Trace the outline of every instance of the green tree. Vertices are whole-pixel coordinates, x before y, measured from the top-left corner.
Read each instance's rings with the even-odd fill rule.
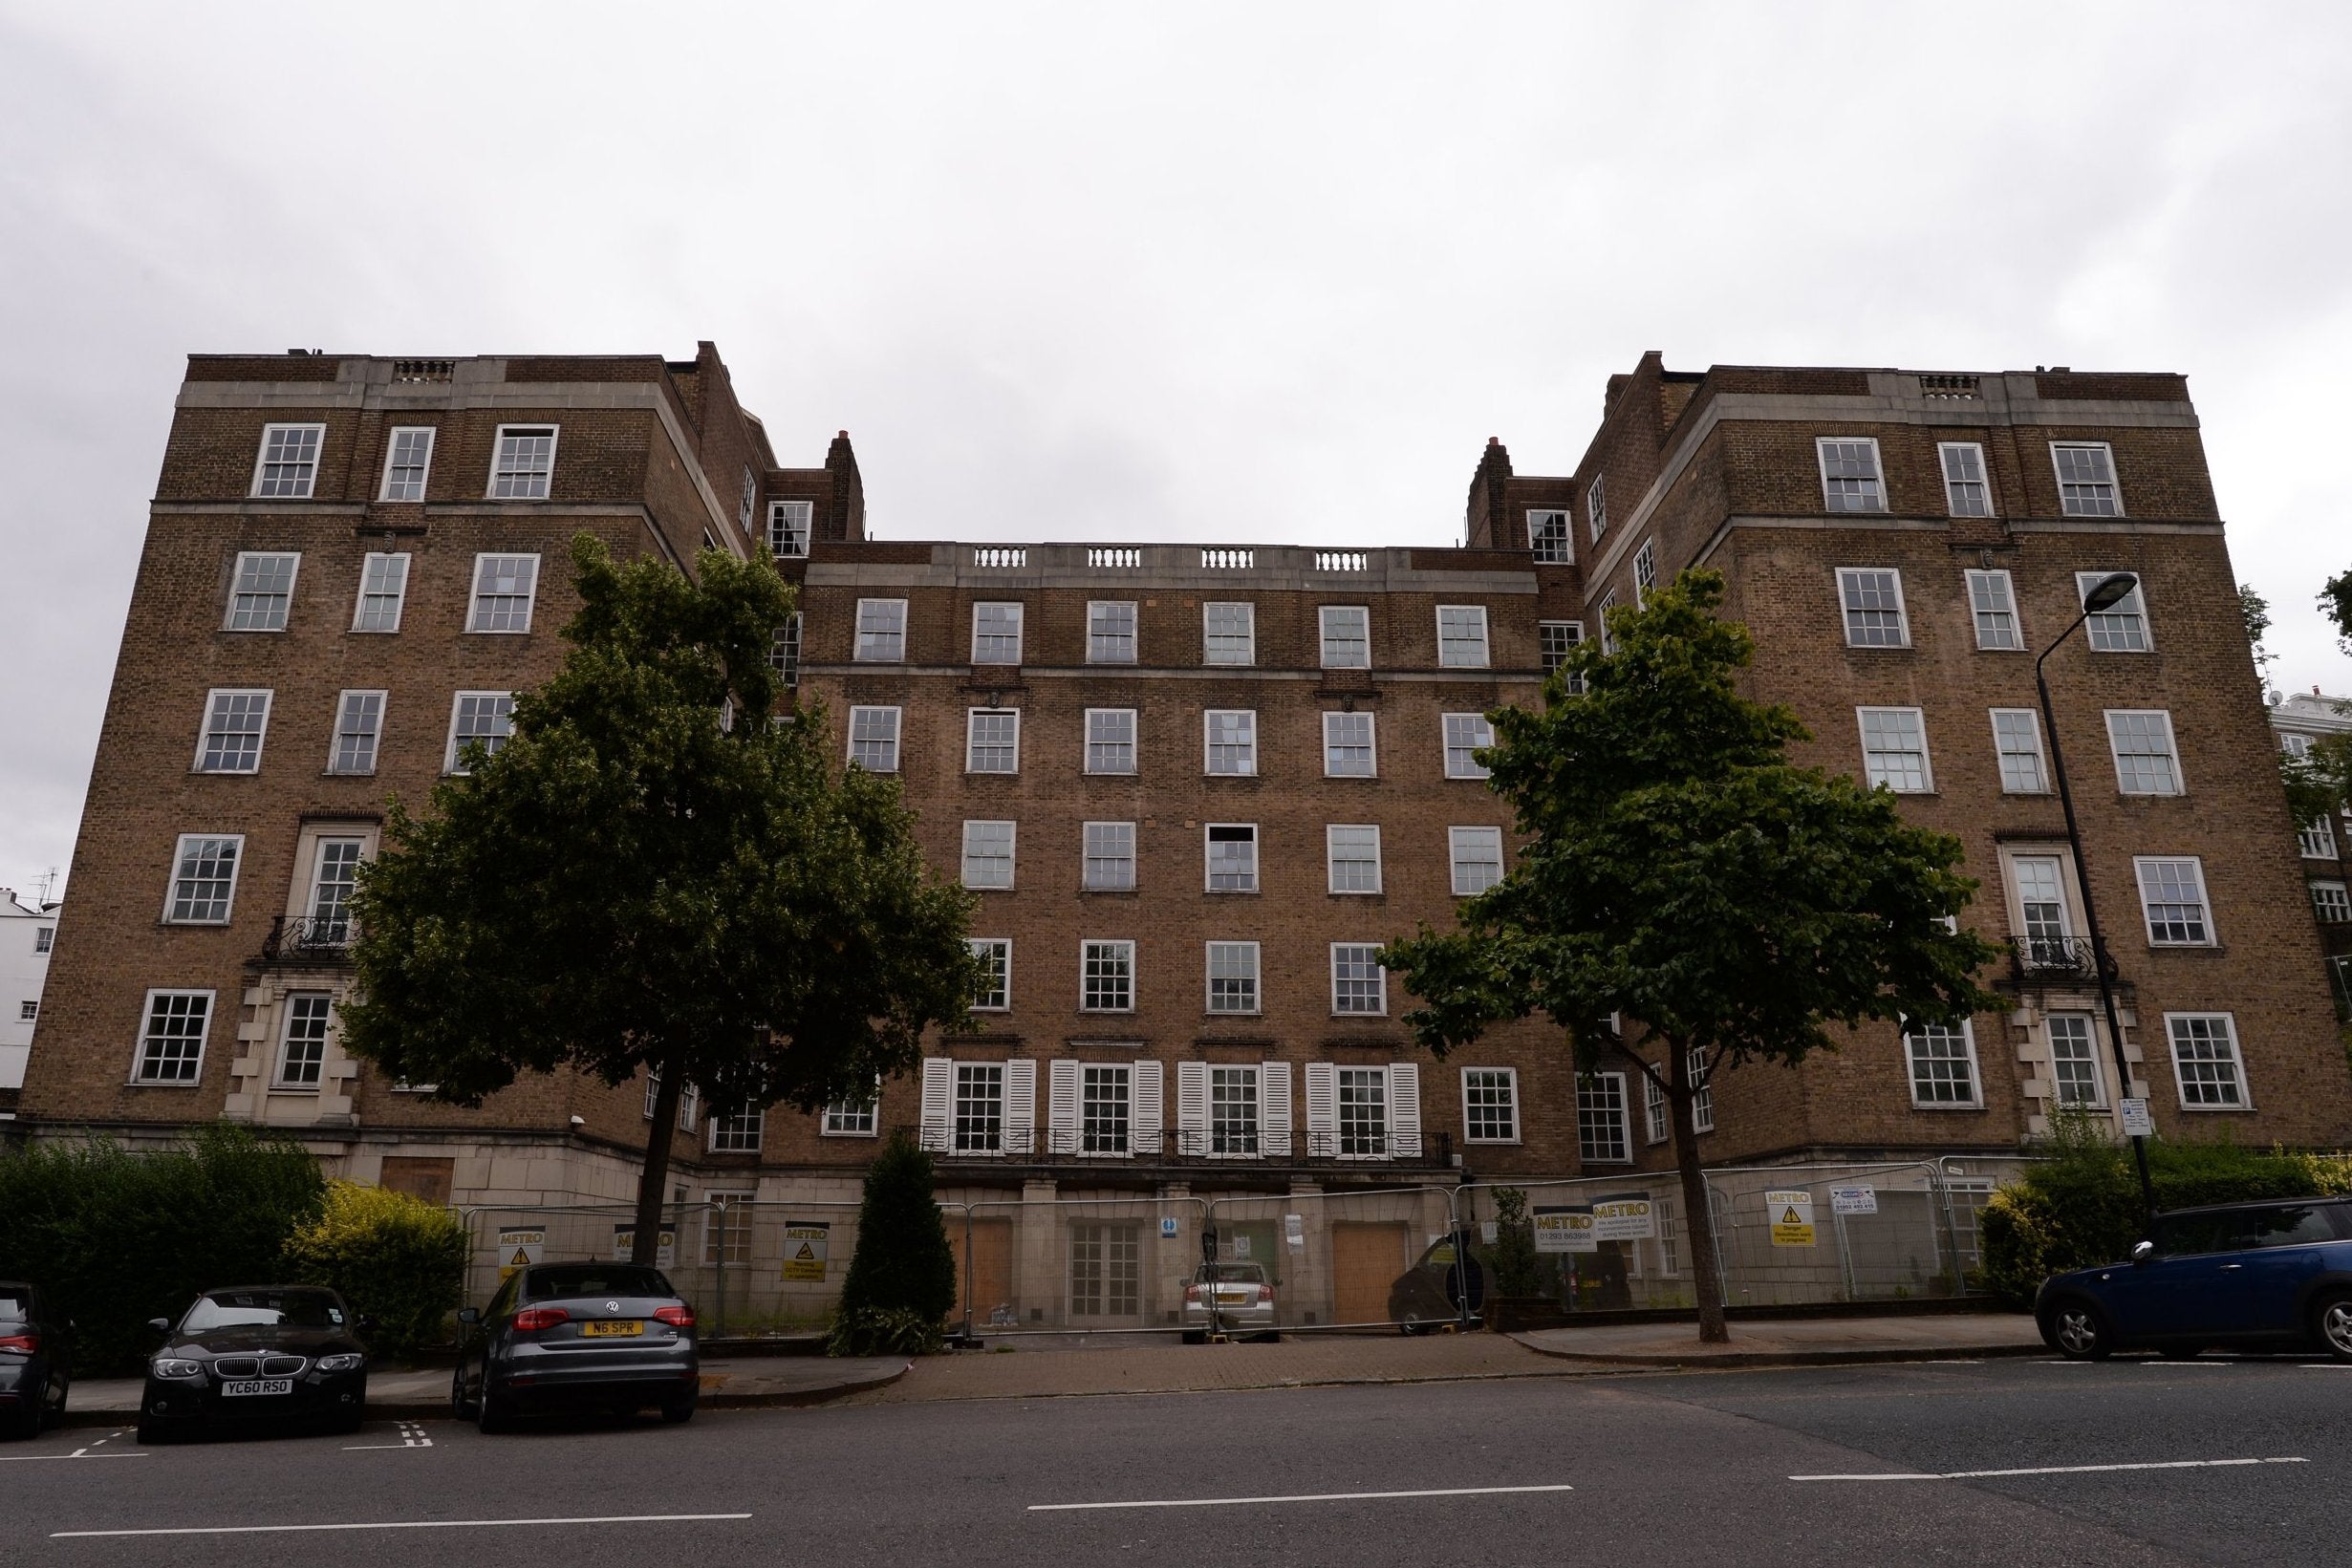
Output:
[[[526,1073],[579,1068],[615,1085],[647,1068],[659,1076],[637,1207],[635,1260],[653,1261],[678,1105],[689,1082],[717,1111],[858,1097],[917,1062],[925,1026],[962,1020],[978,976],[963,934],[972,896],[927,875],[895,781],[831,768],[822,709],[775,714],[780,688],[767,655],[793,599],[769,563],[703,551],[694,581],[657,558],[617,565],[598,540],[582,534],[572,548],[583,608],[563,632],[572,646],[558,675],[515,701],[511,738],[492,756],[469,743],[463,772],[437,784],[426,816],[391,805],[383,855],[362,870],[356,904],[356,999],[342,1012],[345,1044],[396,1077],[469,1106]]]
[[[833,1354],[867,1355],[895,1350],[916,1353],[937,1349],[942,1323],[956,1305],[957,1268],[935,1192],[932,1158],[902,1133],[894,1137],[869,1169],[863,1189],[857,1243],[838,1305],[830,1348]]]
[[[2269,669],[2277,656],[2267,649],[2265,638],[2274,621],[2267,600],[2252,584],[2240,584],[2237,590],[2240,608],[2258,679],[2267,690],[2269,679]]]
[[[1560,1025],[1578,1071],[1619,1057],[1664,1092],[1670,1112],[1703,1341],[1726,1340],[1715,1239],[1694,1126],[1694,1099],[1722,1064],[1794,1063],[1866,1020],[1951,1022],[1996,1003],[1973,977],[1999,950],[1946,924],[1968,905],[1975,884],[1957,872],[1958,840],[1905,823],[1890,793],[1787,763],[1784,746],[1806,736],[1793,712],[1744,698],[1737,681],[1754,655],[1747,630],[1716,618],[1722,577],[1692,570],[1645,603],[1609,612],[1607,645],[1584,644],[1547,685],[1544,711],[1496,710],[1490,787],[1512,803],[1525,846],[1505,880],[1462,905],[1455,932],[1422,931],[1381,955],[1421,1000],[1405,1018],[1420,1043],[1442,1058],[1499,1020],[1543,1012]],[[1584,692],[1572,696],[1564,676],[1582,676]]]
[[[2352,653],[2352,568],[2326,581],[2319,599],[2320,606],[2337,629],[2341,647],[2347,653]]]

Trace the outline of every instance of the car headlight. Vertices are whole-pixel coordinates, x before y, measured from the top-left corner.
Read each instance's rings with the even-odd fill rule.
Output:
[[[156,1377],[167,1379],[184,1379],[200,1377],[203,1373],[202,1364],[191,1360],[172,1358],[158,1358],[151,1362],[151,1371]]]
[[[344,1353],[321,1357],[316,1364],[318,1372],[334,1373],[348,1371],[358,1367],[364,1360],[363,1354]]]

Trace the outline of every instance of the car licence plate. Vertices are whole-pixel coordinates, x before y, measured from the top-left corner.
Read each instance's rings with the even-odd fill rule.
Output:
[[[292,1393],[293,1385],[291,1379],[261,1379],[226,1382],[221,1388],[224,1397],[253,1396],[284,1396]]]
[[[641,1335],[643,1331],[642,1320],[589,1320],[581,1323],[581,1337],[629,1337]]]

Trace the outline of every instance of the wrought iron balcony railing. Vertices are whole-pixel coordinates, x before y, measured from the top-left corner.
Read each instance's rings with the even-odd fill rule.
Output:
[[[348,912],[299,917],[274,916],[260,956],[266,963],[295,959],[318,959],[338,960],[346,958],[355,934],[355,925]]]
[[[1298,1133],[1277,1130],[1130,1129],[1125,1136],[1069,1128],[963,1128],[937,1123],[902,1128],[927,1152],[951,1160],[1017,1160],[1056,1163],[1134,1159],[1247,1165],[1252,1163],[1451,1162],[1452,1137],[1440,1133],[1432,1147],[1418,1132],[1392,1130],[1383,1134],[1317,1130]]]
[[[2095,979],[2100,956],[2088,938],[2025,935],[2014,939],[2015,964],[2020,979],[2043,981],[2061,978]]]

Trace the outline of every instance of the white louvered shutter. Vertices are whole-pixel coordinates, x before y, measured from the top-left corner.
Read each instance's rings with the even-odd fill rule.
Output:
[[[1047,1130],[1047,1152],[1067,1154],[1077,1152],[1081,1065],[1075,1059],[1056,1059],[1048,1063]]]
[[[937,1153],[950,1151],[952,1139],[952,1110],[954,1065],[952,1059],[924,1059],[922,1069],[918,1144],[924,1150]]]
[[[1292,1099],[1290,1063],[1282,1062],[1264,1062],[1260,1064],[1260,1147],[1263,1156],[1287,1159],[1292,1153]]]
[[[1139,1061],[1132,1067],[1130,1149],[1136,1154],[1157,1155],[1161,1152],[1164,1111],[1164,1085],[1162,1064],[1156,1061]]]
[[[1182,1062],[1177,1064],[1177,1153],[1187,1155],[1206,1154],[1209,1148],[1208,1065],[1203,1062]]]
[[[1335,1068],[1330,1063],[1307,1063],[1304,1069],[1306,1108],[1307,1153],[1311,1157],[1335,1154],[1337,1150]]]
[[[1027,1059],[1016,1059],[1006,1062],[1004,1082],[1005,1103],[1003,1122],[1003,1152],[1027,1156],[1032,1150],[1036,1111],[1036,1061]]]
[[[1421,1156],[1422,1147],[1418,1065],[1413,1063],[1399,1063],[1391,1064],[1388,1072],[1390,1100],[1391,1133],[1390,1146],[1392,1157],[1416,1159]]]

